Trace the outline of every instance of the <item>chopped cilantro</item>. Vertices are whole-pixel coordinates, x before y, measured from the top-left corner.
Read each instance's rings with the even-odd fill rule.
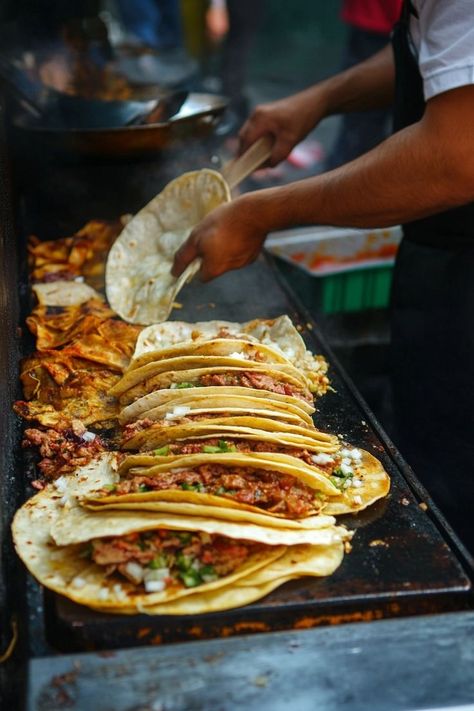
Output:
[[[237,492],[235,490],[229,489],[224,488],[226,487],[220,486],[215,492],[216,495],[221,495],[226,494],[233,495]]]
[[[199,570],[200,574],[203,579],[206,578],[210,579],[211,577],[216,580],[218,576],[213,566],[211,565],[203,565]]]
[[[190,568],[186,571],[180,571],[179,576],[183,582],[186,587],[193,587],[197,586],[202,583],[202,579],[199,572]]]
[[[193,383],[189,382],[182,382],[175,385],[176,389],[182,389],[195,387],[195,385]]]
[[[164,556],[162,555],[157,555],[154,559],[149,562],[147,567],[153,569],[159,569],[167,567],[166,561]]]
[[[150,490],[148,486],[145,484],[140,484],[138,488],[138,492],[140,493],[144,493],[149,491]]]
[[[352,479],[354,475],[352,472],[345,474],[339,467],[333,471],[333,474],[329,477],[331,481],[338,489],[343,490],[347,481]]]
[[[233,452],[237,451],[235,445],[229,444],[224,440],[219,440],[217,446],[208,445],[204,445],[202,449],[203,453],[222,453]]]
[[[165,445],[162,447],[154,450],[153,453],[156,456],[164,456],[168,455],[170,450],[170,446],[169,445]]]
[[[192,535],[191,533],[187,532],[180,532],[176,534],[176,535],[182,544],[187,544],[191,541]]]
[[[112,493],[112,492],[116,491],[117,487],[117,485],[115,484],[108,484],[103,486],[103,489],[107,491]]]
[[[193,484],[189,484],[186,482],[182,482],[180,485],[182,490],[189,491],[194,491],[201,492],[203,489],[203,485],[200,483]]]
[[[237,451],[235,445],[229,444],[224,440],[219,440],[218,444],[220,451],[225,452],[233,452]]]

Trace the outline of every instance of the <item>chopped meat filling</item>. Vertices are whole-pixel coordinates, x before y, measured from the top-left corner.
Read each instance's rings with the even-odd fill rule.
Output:
[[[116,537],[98,538],[92,540],[84,550],[84,555],[91,558],[95,563],[106,568],[107,575],[120,574],[138,586],[134,592],[158,592],[170,587],[194,587],[217,579],[232,573],[240,567],[252,552],[263,549],[264,545],[243,541],[235,541],[223,536],[201,532],[171,531],[159,529]]]
[[[130,476],[121,480],[113,493],[117,495],[162,490],[179,489],[211,494],[228,498],[243,504],[252,505],[274,513],[281,513],[291,518],[307,516],[319,508],[317,496],[318,492],[289,475],[270,470],[254,469],[247,467],[228,466],[210,463],[191,468],[177,469],[150,476],[135,474],[130,469]]]
[[[243,371],[245,372],[227,373],[211,373],[200,376],[199,381],[202,386],[238,386],[265,390],[279,394],[296,397],[304,400],[312,404],[313,400],[312,395],[304,389],[290,383],[282,381],[277,381],[272,377],[265,373],[258,371]]]
[[[42,458],[38,465],[41,474],[48,478],[52,479],[71,472],[77,467],[86,465],[101,452],[108,448],[100,436],[96,435],[92,437],[92,433],[87,433],[82,423],[74,421],[74,428],[57,431],[53,429],[42,430],[31,428],[25,429],[22,447],[34,446],[39,448],[39,453]]]

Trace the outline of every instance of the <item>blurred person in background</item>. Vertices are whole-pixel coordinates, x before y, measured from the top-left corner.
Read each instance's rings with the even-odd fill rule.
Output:
[[[261,0],[257,3],[247,0],[208,0],[191,4],[189,0],[181,0],[185,25],[186,43],[192,54],[200,60],[204,86],[209,85],[230,99],[227,114],[227,133],[240,126],[248,115],[249,105],[245,90],[248,61],[251,48],[265,9],[265,2]],[[218,86],[214,87],[208,77],[217,74]]]
[[[152,49],[163,50],[181,46],[182,42],[181,10],[178,0],[132,0],[115,0],[124,26],[131,39]]]
[[[173,273],[178,276],[194,258],[202,258],[201,279],[208,280],[252,262],[258,256],[268,232],[309,224],[370,228],[404,224],[404,235],[396,261],[392,297],[393,385],[401,451],[469,548],[474,552],[474,527],[471,520],[474,507],[474,417],[472,413],[474,373],[474,3],[470,0],[445,3],[434,0],[404,1],[401,18],[394,31],[392,43],[371,58],[294,96],[258,107],[240,131],[241,152],[263,135],[275,139],[269,164],[278,164],[325,116],[390,106],[395,97],[394,134],[369,152],[340,167],[317,176],[278,187],[246,193],[212,212],[196,227],[176,255]]]
[[[348,33],[342,66],[343,70],[349,68],[369,58],[384,48],[389,41],[391,32],[400,15],[402,0],[343,0],[341,17],[348,27]],[[334,144],[325,162],[325,169],[330,170],[354,159],[377,145],[391,133],[392,109],[384,107],[376,110],[345,114],[342,118]]]

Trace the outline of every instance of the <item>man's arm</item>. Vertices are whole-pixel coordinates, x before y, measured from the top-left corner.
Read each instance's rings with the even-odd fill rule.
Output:
[[[240,154],[262,136],[269,135],[274,136],[275,142],[269,165],[275,165],[285,159],[295,145],[301,141],[322,119],[333,114],[387,107],[392,103],[394,91],[394,64],[392,48],[388,46],[367,60],[355,66],[294,95],[278,101],[258,106],[239,132]]]
[[[193,232],[189,239],[176,255],[174,273],[178,275],[195,256],[203,257],[202,278],[207,281],[230,269],[238,268],[253,261],[258,254],[268,232],[302,224],[322,224],[361,227],[382,227],[412,220],[474,200],[474,86],[467,86],[438,95],[430,100],[421,121],[397,133],[363,156],[333,171],[281,187],[248,193],[211,213]]]

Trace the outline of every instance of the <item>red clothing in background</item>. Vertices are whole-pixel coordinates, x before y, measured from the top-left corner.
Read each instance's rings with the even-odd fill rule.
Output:
[[[383,34],[389,34],[400,15],[402,0],[344,0],[342,11],[342,19],[346,22],[358,28]]]

